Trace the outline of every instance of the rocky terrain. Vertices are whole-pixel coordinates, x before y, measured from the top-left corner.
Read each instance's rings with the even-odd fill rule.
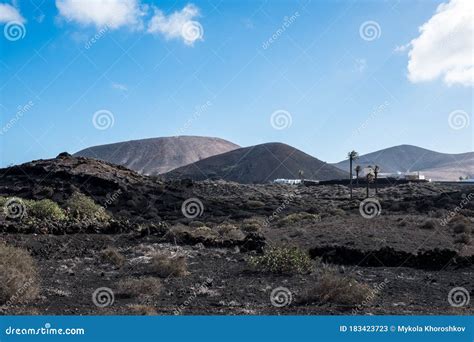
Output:
[[[340,185],[296,186],[269,184],[252,185],[221,181],[164,180],[143,175],[119,166],[91,159],[62,154],[54,159],[36,161],[0,170],[0,270],[0,314],[7,314],[253,314],[472,314],[474,310],[467,299],[474,294],[474,249],[472,237],[474,229],[474,189],[473,185],[409,184],[371,189],[371,199],[365,200],[365,188],[356,188],[351,201],[348,187]]]

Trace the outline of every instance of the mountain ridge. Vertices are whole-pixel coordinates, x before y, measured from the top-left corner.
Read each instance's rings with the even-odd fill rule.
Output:
[[[92,146],[74,153],[74,156],[79,156],[101,160],[124,166],[140,173],[147,175],[155,175],[167,172],[171,170],[217,154],[227,152],[240,147],[240,146],[224,139],[213,137],[187,136],[174,136],[170,137],[163,137],[140,139],[101,145]]]
[[[228,181],[233,181],[246,184],[257,183],[266,183],[275,179],[282,178],[290,178],[295,179],[300,177],[299,170],[303,171],[303,177],[309,179],[325,180],[348,177],[348,173],[322,161],[287,144],[272,142],[245,147],[201,160],[192,164],[181,167],[171,171],[164,175],[165,178],[189,178],[194,180],[215,179],[222,179]]]
[[[362,155],[353,163],[353,167],[357,165],[365,166],[370,165],[376,165],[380,166],[382,172],[392,173],[405,172],[424,171],[428,177],[437,180],[457,180],[460,176],[473,178],[474,172],[474,152],[468,152],[456,154],[443,153],[408,144],[404,144],[386,148]],[[348,170],[350,164],[347,159],[331,165],[333,165],[343,170]]]

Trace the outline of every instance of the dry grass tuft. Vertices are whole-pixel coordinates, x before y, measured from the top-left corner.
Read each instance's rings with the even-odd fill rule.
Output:
[[[157,278],[153,277],[143,277],[141,278],[130,278],[124,279],[119,281],[118,286],[118,292],[123,295],[131,297],[148,296],[157,296],[160,294],[162,287],[161,280]]]
[[[340,275],[330,271],[324,271],[320,277],[317,285],[304,295],[301,301],[305,303],[334,304],[355,306],[360,304],[369,299],[373,299],[374,295],[373,289],[368,284],[361,283],[354,279],[349,277]]]
[[[26,303],[36,298],[39,292],[39,278],[35,262],[28,252],[22,249],[6,245],[0,243],[0,304]]]
[[[152,257],[151,264],[152,272],[163,278],[170,277],[181,277],[189,274],[187,260],[185,256],[180,256],[172,257],[161,254],[157,254]]]
[[[120,253],[118,249],[109,246],[105,249],[101,251],[101,256],[104,261],[112,264],[118,267],[122,267],[125,262],[126,259],[124,255]]]
[[[130,310],[132,315],[151,316],[157,315],[157,312],[155,308],[151,306],[147,305],[137,304],[132,304],[127,306]]]

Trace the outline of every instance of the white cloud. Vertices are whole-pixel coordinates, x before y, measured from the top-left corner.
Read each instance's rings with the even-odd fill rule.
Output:
[[[102,27],[106,26],[113,29],[123,26],[127,26],[135,28],[140,27],[144,8],[140,5],[139,0],[56,0],[56,5],[59,11],[60,15],[69,21],[74,21],[84,25],[94,25],[97,27]]]
[[[13,6],[9,4],[5,4],[3,3],[1,4],[0,5],[0,23],[6,23],[14,21],[22,23],[26,22],[25,18],[23,18],[19,11]]]
[[[450,2],[442,4],[437,8],[435,15],[420,27],[420,36],[410,42],[408,69],[408,79],[413,82],[420,82],[434,80],[440,78],[448,85],[460,84],[466,86],[474,86],[474,59],[473,44],[474,26],[473,22],[474,0],[451,0]]]
[[[203,29],[200,23],[194,20],[196,18],[200,15],[199,9],[193,4],[187,4],[182,10],[173,12],[173,13],[167,16],[159,9],[155,8],[155,12],[149,23],[147,31],[150,33],[158,33],[163,34],[166,39],[182,39],[186,45],[193,45],[195,41],[202,40],[203,34]]]

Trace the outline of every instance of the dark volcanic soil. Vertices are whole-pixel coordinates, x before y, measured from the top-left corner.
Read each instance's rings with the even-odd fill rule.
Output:
[[[0,170],[0,195],[34,199],[51,198],[62,206],[74,191],[80,191],[104,206],[113,216],[112,223],[102,224],[86,222],[53,222],[47,219],[34,223],[9,219],[0,215],[0,240],[10,245],[26,248],[37,262],[41,279],[40,297],[33,302],[2,307],[1,314],[137,314],[136,305],[142,305],[162,314],[260,314],[473,314],[472,303],[455,308],[448,303],[448,294],[454,287],[463,287],[473,295],[474,283],[474,249],[471,237],[474,230],[474,187],[436,184],[411,184],[379,189],[377,196],[381,209],[380,215],[370,218],[362,217],[359,207],[366,189],[355,189],[353,201],[346,186],[299,187],[276,185],[243,185],[225,182],[196,182],[186,181],[162,182],[113,165],[87,159],[64,156],[53,160],[39,161]],[[343,277],[351,277],[376,289],[383,285],[373,300],[360,306],[331,303],[304,303],[300,300],[319,280],[323,269],[330,269]],[[188,262],[188,274],[180,277],[162,277],[162,292],[157,296],[126,297],[117,291],[118,281],[130,277],[155,276],[150,267],[151,257],[157,252],[171,256],[185,256]],[[313,258],[313,271],[308,274],[280,275],[255,270],[248,265],[249,257],[261,254],[267,246],[298,246]],[[92,294],[100,287],[111,288],[115,295],[113,304],[103,308],[93,305]],[[193,219],[184,217],[181,207],[184,201],[195,197],[203,203],[202,215]],[[285,286],[292,294],[291,304],[277,308],[270,301],[272,289]],[[115,266],[101,258],[101,252],[108,247],[114,247],[126,258],[123,266]],[[223,222],[237,226],[242,236],[220,236],[215,232]],[[461,240],[454,226],[460,216],[469,236]],[[458,217],[445,225],[444,221],[455,210]],[[195,233],[204,225],[209,227],[205,235]]]

